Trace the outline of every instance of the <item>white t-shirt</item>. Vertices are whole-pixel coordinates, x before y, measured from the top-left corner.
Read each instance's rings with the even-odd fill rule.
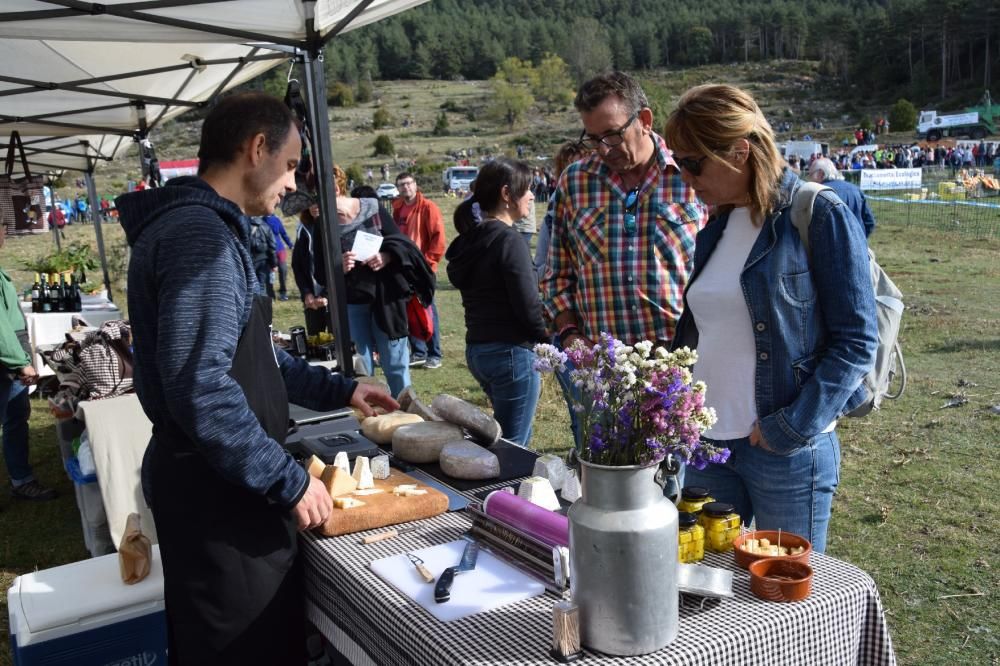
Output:
[[[706,382],[706,405],[715,408],[719,420],[703,435],[712,439],[723,440],[742,438],[750,435],[757,420],[755,401],[755,347],[752,322],[740,283],[740,275],[752,248],[763,227],[753,225],[748,208],[737,208],[731,212],[726,228],[709,260],[687,292],[687,301],[698,330],[698,361],[693,370],[694,379]]]

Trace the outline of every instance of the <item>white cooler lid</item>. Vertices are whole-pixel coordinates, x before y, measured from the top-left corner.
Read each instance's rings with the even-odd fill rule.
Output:
[[[163,600],[163,575],[158,546],[154,545],[150,574],[143,580],[130,586],[122,582],[117,552],[107,555],[19,576],[19,601],[23,617],[32,634],[137,606],[151,606]]]

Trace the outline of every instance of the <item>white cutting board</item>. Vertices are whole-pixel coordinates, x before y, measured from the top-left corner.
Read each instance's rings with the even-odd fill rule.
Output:
[[[442,622],[458,619],[542,594],[546,590],[541,583],[481,549],[474,570],[457,574],[454,578],[449,602],[435,603],[433,593],[437,578],[447,567],[459,565],[467,541],[461,540],[411,552],[424,561],[425,566],[435,575],[435,583],[426,583],[405,554],[373,561],[370,566],[377,575],[421,606]]]

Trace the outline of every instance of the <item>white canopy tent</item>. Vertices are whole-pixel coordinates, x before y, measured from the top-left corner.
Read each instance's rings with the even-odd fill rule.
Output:
[[[113,159],[159,124],[191,108],[206,106],[219,94],[291,58],[303,64],[317,173],[332,173],[332,163],[321,47],[335,36],[421,4],[427,0],[105,0],[102,4],[77,0],[4,0],[0,13],[0,60],[6,64],[0,75],[0,138],[15,130],[21,134],[32,171],[80,170],[86,174],[91,201],[97,200],[92,175],[97,161]],[[330,179],[320,179],[319,196],[327,231],[324,235],[332,321],[340,367],[350,373],[344,282],[339,266],[339,230],[334,213],[335,199]],[[100,221],[95,220],[106,285],[110,282],[104,258]]]

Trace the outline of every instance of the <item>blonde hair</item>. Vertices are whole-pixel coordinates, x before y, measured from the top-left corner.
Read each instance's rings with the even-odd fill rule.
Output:
[[[666,122],[663,136],[670,149],[700,154],[731,169],[737,168],[723,158],[741,138],[749,142],[749,154],[746,163],[750,173],[749,204],[754,222],[759,224],[776,207],[783,166],[783,160],[775,143],[773,130],[751,95],[743,90],[730,85],[708,84],[694,87],[685,92]],[[719,207],[721,212],[731,210],[733,205]]]
[[[337,187],[337,194],[340,196],[349,196],[348,188],[347,187],[348,181],[346,173],[340,166],[334,164],[333,169],[334,181]]]
[[[580,159],[590,153],[577,141],[571,141],[563,144],[556,153],[554,157],[555,177],[558,178],[566,168],[570,164]]]

